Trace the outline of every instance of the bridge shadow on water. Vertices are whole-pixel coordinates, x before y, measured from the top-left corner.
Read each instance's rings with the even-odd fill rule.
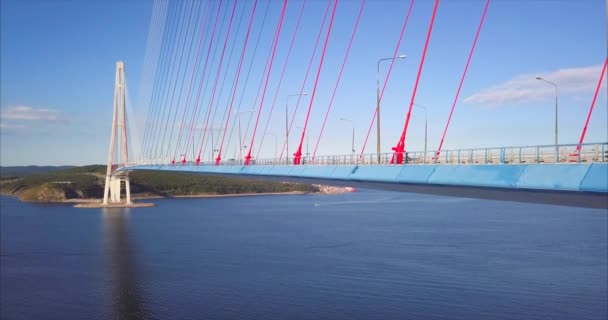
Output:
[[[608,209],[608,194],[597,192],[549,191],[545,190],[523,189],[513,189],[490,187],[477,187],[442,185],[414,184],[380,182],[333,180],[329,179],[309,178],[243,175],[232,175],[246,179],[318,184],[324,184],[338,186],[348,186],[362,188],[428,194],[457,197],[492,200],[547,204],[555,205],[590,208]],[[205,173],[205,175],[215,175]]]
[[[111,300],[114,319],[150,319],[149,315],[146,311],[145,304],[142,293],[143,289],[141,285],[138,281],[139,267],[134,248],[129,235],[128,226],[130,213],[128,208],[120,209],[102,209],[105,243],[108,260],[106,263],[107,272],[111,276],[108,296]]]

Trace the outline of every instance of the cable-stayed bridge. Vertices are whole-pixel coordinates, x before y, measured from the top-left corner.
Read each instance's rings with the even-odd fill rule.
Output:
[[[356,1],[356,10],[347,10],[345,1],[329,0],[313,8],[310,1],[242,1],[234,0],[169,2],[159,0],[154,3],[137,105],[146,115],[130,116],[124,62],[118,62],[116,68],[114,111],[104,203],[120,201],[121,180],[125,182],[129,204],[128,172],[135,170],[158,170],[286,178],[306,178],[356,182],[374,182],[392,184],[451,185],[501,188],[608,193],[608,142],[585,142],[585,136],[596,104],[601,87],[605,77],[608,60],[604,60],[594,92],[577,144],[558,144],[558,84],[541,77],[537,79],[555,87],[555,141],[552,145],[447,150],[443,148],[453,116],[457,113],[461,90],[466,83],[469,66],[475,63],[475,46],[484,39],[483,29],[487,12],[491,10],[491,0],[480,1],[479,16],[471,33],[459,81],[454,84],[455,92],[437,148],[428,150],[425,124],[424,150],[410,151],[408,147],[412,111],[416,108],[425,109],[416,100],[430,46],[440,1],[435,0],[429,12],[422,13],[411,0],[403,14],[403,21],[397,39],[384,38],[394,44],[394,50],[385,58],[378,59],[375,109],[370,109],[369,121],[356,151],[354,124],[349,154],[321,153],[323,145],[332,145],[332,135],[327,133],[336,99],[358,88],[344,87],[344,71],[358,66],[349,63],[366,10],[367,0]],[[401,53],[412,14],[430,15],[425,31],[410,94],[404,101],[406,111],[402,130],[394,133],[395,145],[389,150],[381,150],[381,118],[382,102],[396,62],[409,57]],[[333,44],[337,30],[344,36],[338,48]],[[388,64],[385,75],[380,77],[380,62]],[[305,33],[310,39],[305,46],[298,45]],[[376,147],[368,146],[375,133]],[[296,54],[309,59],[293,61]],[[328,63],[328,47],[332,48],[332,58]],[[311,140],[311,123],[317,126]],[[302,69],[300,73],[290,72],[295,66]],[[290,138],[296,141],[295,147],[289,148]],[[352,123],[352,119],[341,117],[340,121]],[[317,93],[324,89],[329,90],[323,97]],[[289,91],[287,84],[296,86],[297,90]]]

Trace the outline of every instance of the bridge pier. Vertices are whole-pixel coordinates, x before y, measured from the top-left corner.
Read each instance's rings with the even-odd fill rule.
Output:
[[[119,60],[116,64],[115,88],[112,125],[106,173],[103,199],[102,203],[84,204],[77,205],[77,207],[86,208],[105,208],[110,207],[114,208],[127,207],[149,207],[155,205],[151,203],[138,203],[134,204],[131,200],[130,189],[130,180],[127,172],[116,172],[122,168],[127,167],[129,163],[127,137],[126,96],[126,87],[124,71],[124,63]],[[123,203],[121,199],[121,189],[124,181],[126,199]],[[117,165],[114,164],[114,156],[117,156]]]
[[[121,192],[122,184],[124,181],[125,189],[125,196],[126,198],[124,204],[127,205],[132,205],[130,193],[130,181],[128,176],[107,176],[106,179],[106,185],[104,191],[103,205],[110,205],[122,203],[121,196]]]

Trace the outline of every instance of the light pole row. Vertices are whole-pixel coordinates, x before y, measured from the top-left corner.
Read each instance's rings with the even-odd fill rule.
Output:
[[[377,126],[377,159],[379,164],[381,160],[381,136],[380,95],[380,63],[383,61],[387,61],[399,59],[406,59],[407,55],[398,55],[400,56],[379,59],[377,63],[377,98],[376,102]],[[287,95],[286,102],[285,123],[286,155],[285,160],[289,164],[289,98],[297,96],[305,96],[309,93],[303,92],[301,93],[291,94]],[[555,113],[554,136],[554,141],[555,145],[558,145],[558,99],[559,93],[557,84],[536,75],[536,79],[551,85],[555,88]],[[427,107],[414,103],[414,106],[424,109],[425,113],[424,146],[425,162],[428,144],[428,112]],[[240,115],[244,113],[250,113],[255,112],[255,108],[250,110],[237,112],[239,136],[239,145],[241,159],[243,156],[243,149],[241,133]],[[352,132],[351,153],[355,153],[354,141],[355,129],[351,118],[341,118],[338,120],[350,122],[352,127]],[[276,159],[277,147],[277,135],[273,134],[267,134],[275,137],[275,157]]]
[[[377,63],[377,101],[376,108],[377,120],[376,118],[377,126],[377,154],[378,164],[381,160],[381,133],[380,100],[380,64],[382,61],[386,61],[398,59],[404,59],[408,57],[405,55],[398,55],[400,56],[379,59]],[[554,136],[554,141],[555,145],[558,145],[558,95],[559,97],[558,85],[539,76],[535,79],[543,81],[551,85],[555,88],[555,113]],[[424,144],[425,158],[426,156],[428,141],[428,111],[426,107],[417,104],[413,104],[425,110],[425,140]],[[339,120],[348,120],[342,118]],[[352,150],[354,150],[354,141]],[[353,137],[354,135],[354,127],[353,129]],[[608,7],[607,9],[607,15],[608,13]]]

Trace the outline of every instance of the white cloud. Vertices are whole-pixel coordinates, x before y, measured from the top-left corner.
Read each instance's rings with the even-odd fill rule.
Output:
[[[6,108],[0,111],[0,118],[3,120],[11,120],[32,121],[36,120],[47,121],[60,121],[60,114],[57,110],[44,108],[35,108],[28,106],[16,106]]]
[[[507,104],[513,104],[539,101],[553,98],[555,94],[554,87],[543,81],[536,80],[536,76],[539,76],[558,85],[560,96],[566,95],[575,96],[593,94],[600,76],[602,65],[594,65],[585,67],[561,69],[549,72],[543,72],[536,74],[529,74],[519,75],[510,80],[495,86],[484,89],[464,99],[464,103],[482,106],[493,106]],[[604,80],[602,86],[607,85]]]
[[[0,123],[0,129],[17,129],[24,128],[24,126],[20,124],[12,124]]]

